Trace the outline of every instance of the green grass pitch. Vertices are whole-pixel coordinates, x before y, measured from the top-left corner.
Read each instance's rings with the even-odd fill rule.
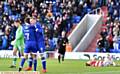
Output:
[[[45,74],[120,74],[120,67],[86,67],[85,64],[86,61],[78,60],[65,60],[65,61],[61,63],[57,63],[59,62],[55,59],[47,59],[47,71],[49,71]],[[12,68],[12,69],[8,67],[11,65],[12,61],[12,59],[1,59],[0,57],[0,71],[18,71],[18,70],[20,59],[17,60],[17,68]],[[39,58],[38,62],[38,66],[37,70],[40,71],[40,74],[44,74],[41,72],[41,62]],[[27,67],[28,64],[26,60],[25,66],[23,67]],[[117,61],[117,62],[119,65],[120,61]]]

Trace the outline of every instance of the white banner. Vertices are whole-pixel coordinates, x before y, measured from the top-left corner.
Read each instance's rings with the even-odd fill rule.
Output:
[[[65,59],[80,59],[87,60],[95,58],[98,59],[105,59],[103,58],[107,57],[108,54],[113,57],[114,60],[120,60],[120,53],[102,53],[88,52],[66,52],[65,57]],[[55,53],[55,58],[59,57],[58,56],[58,53]]]
[[[13,58],[13,51],[11,50],[0,50],[0,58]],[[40,58],[40,56],[39,52],[37,52],[38,58]],[[47,57],[49,56],[47,55],[43,55]],[[19,58],[18,53],[17,54],[18,57],[16,58]],[[54,53],[52,52],[50,52],[50,53]],[[27,56],[30,57],[30,56],[31,55]],[[49,53],[49,52],[48,52],[48,53]]]
[[[95,58],[98,59],[104,59],[108,54],[113,57],[114,60],[120,60],[120,53],[100,53],[86,52],[66,52],[65,57],[65,59],[80,59],[87,60]],[[13,54],[12,50],[0,50],[0,58],[13,58]],[[55,52],[50,53],[52,52],[47,52],[47,55],[53,54],[53,57],[58,58],[58,54],[59,53]],[[40,57],[39,54],[38,52],[38,57]]]
[[[0,50],[0,58],[13,58],[13,54],[12,50]]]

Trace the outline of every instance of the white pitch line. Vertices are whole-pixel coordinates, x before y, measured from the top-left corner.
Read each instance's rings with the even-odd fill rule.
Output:
[[[112,73],[116,74],[120,74],[120,71],[107,71],[103,72],[87,72],[83,74],[114,74]]]

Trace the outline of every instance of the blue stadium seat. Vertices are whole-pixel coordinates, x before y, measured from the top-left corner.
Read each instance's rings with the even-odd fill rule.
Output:
[[[110,49],[110,53],[115,53],[115,50],[114,49]]]
[[[91,11],[91,9],[89,7],[87,10],[87,13]]]
[[[96,52],[99,52],[101,50],[97,48],[96,47]]]
[[[113,53],[120,53],[120,49],[118,50],[114,49],[110,49],[110,52]]]
[[[74,23],[79,23],[81,18],[80,16],[73,16],[73,20],[72,18],[73,22]]]
[[[96,48],[96,52],[100,52],[100,50],[99,48]],[[106,52],[106,49],[104,47],[103,50],[101,52]]]

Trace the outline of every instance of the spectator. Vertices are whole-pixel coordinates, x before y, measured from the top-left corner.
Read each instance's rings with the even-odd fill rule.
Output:
[[[7,25],[11,26],[12,29],[10,35],[13,39],[15,34],[15,33],[12,32],[16,30],[15,29],[12,25],[12,21],[14,21],[16,19],[20,19],[22,24],[24,23],[24,19],[28,16],[34,16],[39,17],[40,23],[44,26],[44,30],[47,38],[48,38],[49,41],[51,36],[54,41],[55,39],[55,44],[57,44],[57,40],[58,36],[60,36],[61,33],[64,29],[68,34],[71,28],[72,28],[74,23],[77,24],[85,14],[89,11],[93,9],[92,6],[93,5],[95,5],[95,7],[98,7],[94,4],[96,3],[100,4],[98,2],[94,0],[94,3],[93,0],[61,0],[29,0],[8,0],[6,1],[0,1],[0,28],[4,29],[3,30],[4,33],[6,31],[4,30]],[[114,13],[116,18],[116,10]],[[71,18],[75,18],[73,23],[73,19]]]
[[[2,49],[11,50],[12,48],[11,44],[10,31],[10,27],[8,26],[6,26],[5,31],[5,33],[2,37],[2,43],[0,47],[0,49]]]
[[[109,44],[109,50],[112,49],[113,49],[113,35],[111,34],[110,33],[107,37]]]
[[[67,14],[64,14],[62,20],[61,24],[59,25],[60,31],[59,30],[59,34],[60,36],[63,30],[67,31],[68,24],[67,21]]]
[[[97,41],[97,47],[96,51],[99,52],[105,52],[104,45],[104,41],[102,37],[100,37]]]
[[[119,50],[119,47],[118,36],[116,33],[113,38],[113,44],[114,50]]]
[[[119,29],[118,25],[115,23],[114,24],[115,27],[113,29],[113,35],[118,35],[120,30]]]
[[[104,40],[104,47],[106,51],[106,52],[110,52],[110,44],[108,40],[108,35]]]
[[[107,30],[106,29],[102,30],[102,32],[100,34],[102,37],[103,38],[105,39],[108,34]]]
[[[97,50],[95,51],[100,52],[110,52],[110,48],[109,50],[110,44],[109,43],[108,36],[105,37],[105,38],[101,36],[97,41]]]
[[[50,36],[49,42],[49,46],[50,48],[49,49],[50,51],[54,51],[55,49],[55,42],[53,38],[51,37]]]

